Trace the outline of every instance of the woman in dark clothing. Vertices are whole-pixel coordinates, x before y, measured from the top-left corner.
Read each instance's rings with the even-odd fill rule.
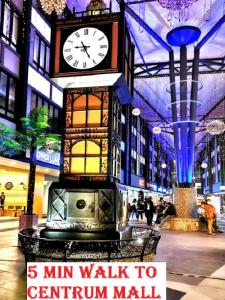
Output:
[[[141,220],[143,220],[144,206],[144,204],[142,200],[140,198],[137,203],[137,220],[139,220],[139,215],[141,218]]]
[[[151,226],[152,225],[153,215],[155,211],[154,204],[153,205],[152,197],[149,197],[145,200],[144,205],[145,211],[145,215],[147,220],[147,224]]]
[[[135,198],[132,203],[131,210],[131,218],[134,218],[134,215],[137,219],[137,201]]]
[[[164,218],[167,216],[174,216],[175,218],[176,214],[176,210],[174,205],[170,202],[167,203],[167,208],[164,214]]]

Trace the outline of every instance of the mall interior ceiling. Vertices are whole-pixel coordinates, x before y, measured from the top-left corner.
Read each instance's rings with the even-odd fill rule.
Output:
[[[126,15],[130,32],[135,48],[135,64],[134,73],[135,77],[134,92],[134,100],[133,105],[140,108],[142,117],[149,122],[150,127],[160,126],[162,130],[161,136],[172,148],[174,147],[173,136],[173,130],[171,129],[172,117],[170,85],[171,81],[171,71],[173,72],[177,82],[180,78],[182,68],[186,68],[187,74],[186,78],[188,91],[187,96],[190,102],[191,98],[190,88],[193,77],[193,73],[196,68],[194,58],[195,48],[199,49],[199,59],[197,71],[198,89],[195,134],[195,153],[197,156],[204,144],[208,134],[206,128],[207,124],[212,120],[217,119],[224,119],[225,115],[225,75],[224,77],[225,65],[224,59],[225,57],[224,45],[225,25],[225,4],[224,0],[205,0],[179,1],[188,3],[185,9],[181,8],[177,9],[172,7],[171,9],[166,8],[167,3],[171,4],[178,1],[146,0],[125,0]],[[186,66],[180,65],[181,49],[180,45],[171,45],[168,40],[168,33],[180,26],[192,26],[200,30],[199,35],[194,42],[187,45],[186,50]],[[85,11],[90,0],[68,0],[67,3],[71,10],[74,6],[76,11]],[[104,0],[106,6],[112,6],[112,11],[118,11],[120,0]],[[178,86],[175,94],[179,94]],[[171,60],[175,62],[171,66]]]

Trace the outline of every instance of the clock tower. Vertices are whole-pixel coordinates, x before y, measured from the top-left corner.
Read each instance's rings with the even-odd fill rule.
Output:
[[[64,122],[63,143],[61,173],[59,183],[53,183],[50,189],[47,229],[41,235],[45,237],[53,236],[60,238],[64,231],[69,231],[70,237],[75,239],[79,237],[93,239],[128,238],[129,234],[127,227],[128,222],[127,201],[128,194],[126,188],[120,184],[120,171],[121,113],[122,105],[130,104],[132,100],[134,48],[131,41],[126,23],[124,10],[121,4],[121,12],[113,13],[110,8],[103,7],[103,9],[83,12],[69,20],[57,20],[53,34],[52,63],[52,76],[54,81],[64,89]]]

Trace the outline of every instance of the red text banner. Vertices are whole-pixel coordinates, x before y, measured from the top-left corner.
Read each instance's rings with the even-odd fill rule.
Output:
[[[166,263],[105,263],[101,262],[77,263],[47,263],[27,263],[27,299],[57,299],[62,300],[85,299],[96,299],[111,300],[118,299],[122,300],[129,299],[157,299],[166,300]]]

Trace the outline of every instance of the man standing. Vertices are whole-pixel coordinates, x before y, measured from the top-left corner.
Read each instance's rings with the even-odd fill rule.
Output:
[[[201,206],[204,208],[205,214],[207,220],[208,226],[208,234],[210,235],[215,234],[212,231],[213,224],[214,220],[216,217],[215,207],[211,204],[211,200],[207,199],[209,200],[206,200],[206,203]]]
[[[145,215],[147,220],[147,224],[151,226],[152,225],[153,215],[155,211],[154,205],[152,199],[152,197],[147,197],[149,198],[146,198],[144,203]]]

